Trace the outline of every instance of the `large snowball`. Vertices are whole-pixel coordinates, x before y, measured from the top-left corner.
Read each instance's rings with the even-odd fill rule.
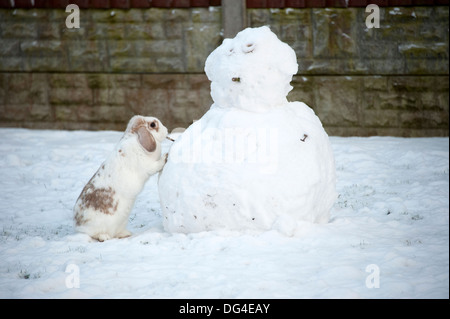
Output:
[[[330,210],[336,198],[334,160],[328,137],[316,115],[306,104],[299,102],[287,103],[286,96],[290,89],[289,83],[297,68],[295,55],[290,47],[280,41],[267,27],[244,30],[233,39],[228,39],[207,58],[205,69],[211,82],[211,92],[214,102],[210,110],[183,133],[171,147],[168,160],[159,178],[159,191],[165,229],[170,232],[196,232],[221,229],[242,231],[276,229],[292,236],[296,229],[303,221],[323,223],[328,221]]]

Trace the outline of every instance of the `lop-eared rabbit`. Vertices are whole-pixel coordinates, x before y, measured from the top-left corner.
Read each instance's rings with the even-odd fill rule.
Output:
[[[137,115],[131,118],[123,136],[116,146],[114,150],[104,162],[83,189],[74,206],[74,217],[76,230],[86,234],[99,241],[103,241],[114,238],[122,238],[130,236],[131,232],[126,229],[130,212],[134,205],[136,198],[143,188],[145,183],[151,175],[161,171],[167,159],[167,154],[161,158],[161,143],[166,137],[168,132],[166,127],[155,117],[146,117]]]

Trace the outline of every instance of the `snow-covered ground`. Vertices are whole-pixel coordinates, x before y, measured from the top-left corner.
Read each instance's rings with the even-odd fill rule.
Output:
[[[134,233],[131,238],[111,240],[103,243],[92,241],[85,235],[75,233],[72,224],[72,208],[81,190],[121,137],[122,132],[48,131],[20,129],[0,129],[0,298],[449,298],[449,138],[394,138],[390,137],[352,138],[330,137],[336,161],[338,198],[331,212],[331,222],[323,225],[305,223],[301,232],[290,238],[274,231],[260,233],[206,232],[191,234],[172,234],[164,232],[155,176],[151,178],[138,198],[130,217],[129,229]],[[166,152],[171,142],[167,141],[164,145]]]

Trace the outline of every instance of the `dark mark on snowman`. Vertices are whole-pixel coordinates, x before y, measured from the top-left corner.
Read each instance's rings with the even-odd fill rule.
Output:
[[[303,138],[299,139],[303,142],[305,142],[305,141],[308,136],[309,135],[305,134],[304,133]]]

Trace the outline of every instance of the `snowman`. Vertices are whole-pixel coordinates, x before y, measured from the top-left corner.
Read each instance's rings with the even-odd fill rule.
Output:
[[[177,138],[171,147],[167,162],[159,178],[158,187],[165,231],[187,233],[216,230],[226,230],[242,232],[276,230],[287,235],[293,235],[299,232],[306,223],[328,223],[331,208],[336,200],[334,159],[328,136],[312,109],[302,102],[288,102],[287,95],[292,88],[290,83],[298,68],[295,51],[281,40],[266,26],[258,28],[248,28],[240,32],[232,39],[227,39],[209,55],[205,63],[205,72],[211,83],[211,95],[214,102],[208,111]]]

